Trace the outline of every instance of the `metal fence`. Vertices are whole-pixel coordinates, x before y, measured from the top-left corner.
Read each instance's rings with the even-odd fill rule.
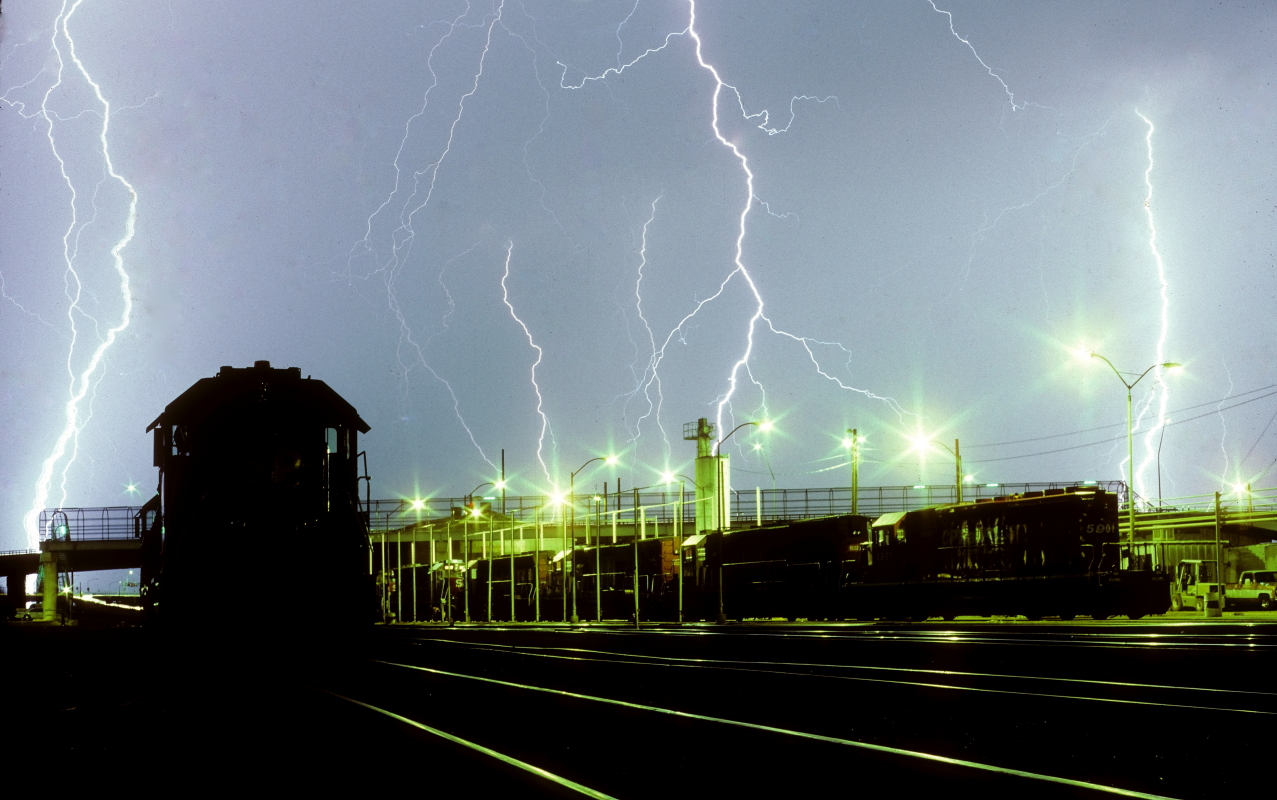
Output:
[[[728,506],[732,527],[849,514],[852,508],[850,487],[797,489],[733,489]],[[607,494],[579,493],[574,499],[577,520],[596,514],[631,520],[641,517],[654,523],[671,522],[681,512],[684,523],[695,523],[695,492],[661,491],[642,490]],[[373,500],[369,509],[370,529],[374,532],[395,530],[418,523],[455,519],[468,512],[467,498],[434,497],[421,500]],[[856,512],[867,517],[957,502],[956,487],[951,484],[934,486],[859,487]],[[482,513],[523,522],[537,516],[545,522],[558,522],[571,513],[572,503],[552,504],[544,495],[512,496],[474,498]],[[1126,504],[1125,483],[1118,481],[1084,481],[1072,482],[997,484],[964,484],[961,496],[964,502],[1069,487],[1094,487],[1118,494],[1120,504]]]

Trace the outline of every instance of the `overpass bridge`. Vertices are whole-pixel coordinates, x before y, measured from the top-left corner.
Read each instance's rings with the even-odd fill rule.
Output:
[[[582,491],[555,504],[543,495],[409,498],[370,501],[366,509],[372,547],[369,568],[374,574],[414,564],[540,549],[562,550],[575,544],[695,533],[695,494],[663,485],[602,494]],[[40,585],[48,620],[54,618],[58,573],[142,567],[142,532],[151,521],[142,519],[143,507],[117,507],[50,509],[42,512],[40,549],[0,552],[0,571],[10,587],[24,586],[27,574],[53,576]],[[1184,558],[1212,558],[1216,521],[1214,495],[1170,499],[1157,504],[1136,497],[1134,552],[1150,557],[1154,566],[1171,566]],[[725,522],[733,528],[848,514],[854,509],[849,487],[793,489],[747,489],[731,492]],[[1221,496],[1219,519],[1223,547],[1246,547],[1277,539],[1277,489],[1246,490]],[[955,485],[859,487],[854,508],[859,514],[872,516],[957,502]],[[1077,487],[1094,487],[1116,493],[1125,509],[1128,495],[1123,482],[1068,482],[964,485],[962,500],[979,502]],[[1133,541],[1125,513],[1121,517],[1121,541]]]
[[[88,508],[47,509],[40,514],[41,539],[39,549],[0,552],[0,575],[5,575],[9,593],[16,587],[23,587],[24,602],[26,576],[36,574],[44,577],[38,588],[43,602],[44,620],[55,620],[59,575],[69,576],[65,584],[72,585],[74,572],[120,569],[140,568],[142,564],[141,514],[143,509],[139,507],[99,507]]]

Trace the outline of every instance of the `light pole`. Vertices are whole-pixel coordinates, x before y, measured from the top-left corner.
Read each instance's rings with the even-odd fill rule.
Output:
[[[718,607],[717,624],[725,624],[723,575],[724,545],[723,538],[725,529],[724,522],[728,507],[724,481],[725,477],[721,453],[721,446],[736,432],[745,427],[754,426],[765,432],[771,429],[772,425],[769,421],[750,421],[738,425],[716,444],[715,453],[717,472],[717,481],[716,492],[719,511],[717,522],[719,534],[718,575]]]
[[[483,556],[487,563],[487,606],[486,620],[491,623],[491,571],[492,565],[488,550],[487,539],[485,536],[482,550]],[[482,517],[482,497],[478,506],[475,505],[474,499],[475,493],[486,486],[496,485],[489,481],[476,486],[466,498],[469,510],[466,516],[477,518]],[[468,600],[469,596],[468,586],[469,566],[467,562],[466,569],[466,612],[467,622],[469,622]],[[469,538],[467,534],[467,550],[469,553]],[[489,518],[489,532],[491,527],[491,522]]]
[[[1154,364],[1145,370],[1133,381],[1128,383],[1126,379],[1106,357],[1092,351],[1089,357],[1102,359],[1112,370],[1126,388],[1126,410],[1128,457],[1128,480],[1127,484],[1129,565],[1134,565],[1134,522],[1135,510],[1134,487],[1133,435],[1132,400],[1132,390],[1149,372],[1156,368],[1169,369],[1177,369],[1182,365],[1172,362]]]
[[[859,457],[859,444],[864,441],[864,437],[858,436],[858,429],[847,429],[843,444],[850,452],[850,468],[851,472],[850,487],[851,494],[850,505],[850,515],[858,515],[858,479]]]
[[[959,440],[955,438],[955,443],[952,449],[941,443],[936,443],[949,452],[955,457],[955,489],[956,503],[963,503],[963,498],[962,487],[963,479]]]
[[[676,507],[675,547],[678,554],[678,623],[682,624],[684,620],[684,585],[684,556],[682,532],[683,510],[683,500],[686,482],[691,482],[694,488],[698,488],[695,482],[683,475],[676,475],[667,471],[663,477],[666,485],[672,483],[675,478],[679,478],[679,497]]]
[[[596,622],[601,624],[601,531],[602,519],[600,505],[602,498],[596,495],[593,499],[594,504],[595,526],[596,575],[595,580],[596,612]]]
[[[920,437],[914,438],[915,446],[920,451],[929,445],[937,445],[955,457],[955,498],[957,503],[963,503],[962,487],[964,480],[959,441],[956,437],[953,449],[939,442],[935,442],[926,437]]]
[[[469,505],[473,507],[475,493],[486,486],[495,486],[494,482],[484,482],[477,486],[466,498]]]
[[[570,567],[571,571],[572,595],[572,605],[571,624],[579,623],[577,604],[577,588],[575,578],[576,569],[575,552],[576,537],[575,532],[575,503],[574,482],[575,476],[591,464],[597,461],[602,461],[609,465],[617,464],[617,458],[613,455],[595,457],[590,459],[570,474],[569,506],[570,510],[572,542]],[[596,585],[596,595],[598,590]]]

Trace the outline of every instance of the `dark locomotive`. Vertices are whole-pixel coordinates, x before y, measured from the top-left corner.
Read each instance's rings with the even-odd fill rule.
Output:
[[[154,463],[159,469],[159,491],[138,516],[143,545],[142,591],[148,622],[171,623],[234,621],[238,624],[268,616],[227,600],[231,567],[251,553],[254,574],[270,574],[269,584],[298,587],[278,609],[287,619],[329,626],[373,621],[378,605],[370,576],[367,520],[359,505],[358,435],[370,429],[353,407],[322,381],[302,377],[299,368],[275,369],[263,360],[248,368],[223,367],[216,377],[201,379],[170,403],[146,431],[154,433]]]
[[[1050,615],[1069,620],[1080,614],[1100,618],[1123,614],[1133,619],[1166,612],[1170,603],[1165,575],[1147,570],[1121,569],[1117,496],[1102,490],[1082,487],[884,515],[874,522],[859,581],[848,581],[842,600],[845,613],[861,618],[900,616],[911,618],[1006,615],[1021,615],[1034,620]]]
[[[770,619],[842,620],[953,618],[960,615],[1075,618],[1125,615],[1133,619],[1168,610],[1167,576],[1159,572],[1126,568],[1122,563],[1116,496],[1100,489],[1080,487],[868,517],[840,516],[722,533],[706,532],[678,540],[667,536],[560,552],[531,552],[486,559],[460,559],[403,570],[396,588],[404,619],[522,621],[584,619],[667,621]]]

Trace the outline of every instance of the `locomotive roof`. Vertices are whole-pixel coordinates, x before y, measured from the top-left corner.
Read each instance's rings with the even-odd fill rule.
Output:
[[[904,511],[898,511],[884,514],[875,519],[871,526],[876,527],[883,527],[889,525],[893,525],[901,520],[908,512]]]
[[[323,381],[301,377],[300,369],[294,366],[286,369],[271,368],[268,361],[259,361],[249,368],[223,366],[216,377],[201,379],[167,405],[162,414],[147,427],[147,432],[166,424],[198,424],[207,420],[218,411],[229,407],[245,405],[254,401],[271,403],[275,407],[308,409],[328,425],[353,427],[361,433],[367,433],[371,427],[358,416],[356,409]]]
[[[1091,498],[1104,496],[1107,492],[1102,488],[1091,486],[1077,486],[1071,487],[988,498],[982,498],[972,501],[903,511],[889,512],[881,515],[872,522],[873,527],[885,527],[897,524],[908,515],[925,511],[940,513],[949,513],[964,509],[981,508],[979,509],[1027,505],[1033,505],[1041,503],[1054,503],[1073,498]]]

